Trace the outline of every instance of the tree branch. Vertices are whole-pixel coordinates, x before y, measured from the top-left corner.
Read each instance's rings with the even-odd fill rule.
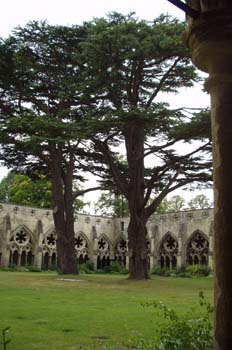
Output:
[[[181,10],[185,12],[188,16],[193,18],[196,19],[200,17],[200,11],[198,11],[194,9],[186,4],[179,0],[166,0],[168,1]]]
[[[98,187],[94,187],[82,190],[78,190],[73,193],[73,199],[74,199],[86,193],[93,191],[99,190],[103,190],[104,188],[100,186],[96,186]]]
[[[145,109],[149,108],[152,102],[157,95],[161,89],[163,84],[170,73],[181,59],[182,58],[178,57],[171,66],[165,73],[160,80],[157,87],[151,96],[147,103]]]

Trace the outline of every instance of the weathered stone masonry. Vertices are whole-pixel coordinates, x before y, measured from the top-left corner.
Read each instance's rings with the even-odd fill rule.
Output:
[[[179,267],[186,264],[202,264],[212,266],[213,228],[213,209],[206,210],[186,211],[176,213],[170,213],[159,215],[154,215],[147,223],[147,247],[149,254],[149,260],[150,268],[159,265],[165,267]],[[52,210],[19,206],[8,204],[0,204],[0,266],[14,265],[18,266],[35,265],[40,268],[51,268],[56,266],[57,253],[56,248],[56,234],[54,228]],[[103,268],[115,260],[120,261],[124,266],[128,266],[127,235],[128,218],[114,218],[77,214],[75,218],[75,244],[77,259],[80,264],[88,259],[93,261],[96,268]]]

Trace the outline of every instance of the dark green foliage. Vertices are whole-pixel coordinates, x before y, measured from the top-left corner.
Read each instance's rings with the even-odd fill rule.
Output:
[[[146,349],[150,348],[156,350],[213,350],[213,325],[212,320],[213,308],[211,304],[205,301],[203,293],[199,293],[199,301],[204,313],[201,318],[195,318],[191,319],[189,316],[190,312],[180,316],[173,310],[161,302],[158,302],[144,303],[144,306],[153,306],[158,313],[159,311],[166,321],[167,319],[167,323],[160,331],[160,339],[158,345],[155,344],[151,347],[144,346],[142,349]]]
[[[91,274],[94,273],[94,264],[91,260],[87,260],[85,263],[81,264],[80,263],[79,269],[81,273]]]
[[[185,277],[189,278],[195,276],[201,277],[210,275],[211,270],[209,266],[201,265],[187,265],[185,266],[180,267],[182,268],[170,270],[169,268],[162,268],[159,266],[155,266],[152,270],[152,274],[157,275],[169,277],[170,276]]]
[[[41,272],[41,269],[36,266],[28,265],[26,267],[29,272]]]
[[[96,19],[83,25],[69,28],[60,26],[50,26],[46,23],[31,22],[24,28],[18,28],[10,38],[0,43],[0,90],[1,94],[0,107],[0,141],[3,145],[1,150],[0,159],[7,164],[16,168],[42,169],[51,175],[54,205],[57,209],[54,213],[56,230],[61,238],[57,240],[59,265],[63,264],[59,259],[63,240],[73,246],[73,198],[84,191],[73,192],[73,179],[85,180],[75,169],[89,170],[100,176],[108,188],[113,188],[127,199],[130,216],[128,231],[130,256],[129,260],[131,277],[139,279],[148,278],[146,250],[146,222],[169,192],[191,183],[206,183],[211,180],[211,169],[209,130],[209,117],[207,111],[190,116],[186,110],[172,110],[169,106],[158,99],[160,93],[176,93],[180,87],[190,87],[198,79],[195,70],[191,64],[190,54],[181,41],[181,34],[185,25],[164,15],[151,22],[136,19],[133,14],[126,16],[112,12],[107,18]],[[178,154],[176,145],[183,145],[197,139],[203,142],[192,151]],[[126,152],[126,161],[121,163],[117,146],[122,144]],[[71,255],[63,254],[67,262]],[[72,266],[76,266],[73,252]],[[86,137],[92,140],[86,143]]]
[[[196,186],[210,182],[212,178],[211,169],[211,161],[210,120],[208,111],[191,113],[185,109],[179,110],[172,110],[168,104],[160,102],[160,93],[176,93],[180,87],[190,87],[197,79],[197,75],[191,63],[190,54],[184,46],[181,40],[181,34],[184,29],[184,24],[165,16],[161,16],[152,22],[140,21],[132,14],[126,16],[116,13],[110,13],[107,18],[101,18],[85,24],[88,40],[82,42],[81,47],[87,62],[87,89],[93,98],[95,110],[89,117],[89,124],[97,132],[93,140],[93,146],[103,157],[102,165],[107,166],[109,173],[102,177],[127,199],[130,218],[128,233],[130,255],[129,262],[131,278],[138,279],[148,278],[146,251],[146,223],[168,193],[194,182]],[[117,146],[122,144],[126,152],[126,161],[123,165],[119,160]],[[190,143],[194,140],[200,141],[190,152],[186,150],[185,143]],[[182,152],[177,151],[181,148]]]
[[[37,173],[45,174],[52,184],[52,199],[55,210],[53,214],[55,227],[57,234],[58,267],[64,273],[77,273],[77,269],[74,246],[74,210],[75,198],[83,194],[85,190],[75,190],[74,185],[77,180],[83,183],[84,179],[79,169],[85,170],[88,164],[85,158],[86,150],[84,144],[85,133],[82,123],[86,108],[91,106],[91,97],[83,94],[83,65],[80,49],[80,42],[85,39],[85,31],[83,27],[50,26],[45,22],[30,22],[23,28],[18,27],[8,39],[0,41],[0,137],[1,148],[0,159],[4,164],[11,168],[32,174]]]
[[[118,193],[114,193],[111,191],[109,191],[105,193],[102,193],[100,197],[96,203],[95,204],[95,211],[101,215],[104,215],[116,217],[120,218],[121,217],[125,217],[129,216],[128,204],[127,201],[123,195]]]
[[[203,265],[188,265],[185,267],[185,271],[193,276],[207,276],[209,275],[211,271],[210,267]]]

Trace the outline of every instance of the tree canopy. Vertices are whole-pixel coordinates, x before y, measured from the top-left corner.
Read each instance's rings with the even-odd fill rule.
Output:
[[[190,87],[198,79],[190,59],[190,54],[181,42],[181,35],[184,24],[163,15],[152,22],[140,21],[133,14],[126,16],[116,13],[112,13],[106,18],[100,18],[86,24],[89,39],[82,44],[83,53],[88,61],[87,86],[91,95],[94,99],[95,109],[90,118],[96,131],[93,143],[96,151],[102,155],[116,187],[127,200],[130,214],[130,221],[128,229],[129,244],[130,276],[134,278],[147,278],[146,221],[155,211],[167,194],[176,189],[194,182],[198,184],[211,182],[211,163],[210,120],[208,111],[203,111],[190,115],[187,110],[172,110],[167,103],[160,102],[163,93],[177,93],[180,87]],[[126,157],[126,164],[122,164],[118,159],[119,144],[123,144]],[[189,152],[186,144],[190,144],[194,140],[200,140]]]
[[[185,109],[172,110],[167,103],[160,102],[163,93],[177,93],[180,87],[191,87],[197,79],[197,75],[191,63],[190,54],[181,42],[181,35],[184,24],[163,15],[151,22],[139,20],[132,14],[126,16],[113,12],[106,18],[101,18],[73,27],[50,26],[46,23],[31,22],[24,28],[17,28],[11,37],[0,43],[0,117],[1,129],[0,140],[3,146],[0,157],[6,164],[19,168],[39,168],[48,173],[51,179],[54,205],[54,219],[58,237],[58,260],[63,272],[68,270],[63,266],[72,266],[71,270],[75,272],[73,212],[73,198],[84,191],[73,192],[73,181],[75,177],[83,181],[82,175],[76,169],[93,172],[101,177],[105,187],[113,188],[127,199],[130,216],[130,222],[128,226],[130,274],[131,278],[148,278],[146,235],[146,223],[168,193],[194,182],[198,184],[207,183],[211,180],[210,136],[210,124],[208,111],[201,111],[192,115]],[[122,151],[126,154],[126,161],[121,163],[119,155]],[[186,145],[196,140],[200,141],[189,150]],[[64,247],[69,248],[64,253]]]
[[[73,273],[77,272],[76,260],[74,246],[74,227],[73,206],[75,198],[86,191],[93,190],[88,188],[80,191],[74,191],[74,183],[77,179],[83,183],[84,177],[80,170],[86,170],[84,139],[83,129],[81,125],[86,107],[91,108],[90,96],[83,94],[83,66],[79,49],[80,43],[85,37],[85,30],[81,27],[50,26],[45,22],[31,22],[24,28],[16,28],[11,36],[0,43],[0,122],[1,130],[0,137],[1,147],[0,158],[5,164],[13,169],[31,173],[38,172],[46,174],[51,180],[54,209],[54,219],[57,236],[58,261],[59,269],[64,273]]]

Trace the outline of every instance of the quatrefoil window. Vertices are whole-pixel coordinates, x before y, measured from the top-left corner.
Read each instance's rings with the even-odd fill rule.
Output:
[[[164,243],[164,245],[166,249],[166,250],[171,251],[172,251],[177,247],[177,243],[176,240],[175,240],[170,236],[168,236],[168,237]]]
[[[197,234],[193,240],[191,246],[192,244],[192,248],[195,249],[199,251],[201,251],[208,247],[208,243],[206,239],[200,234]]]
[[[76,249],[81,250],[86,247],[87,247],[87,243],[83,237],[79,236],[76,238],[75,239],[75,247]]]
[[[22,230],[21,230],[15,234],[15,241],[19,244],[24,244],[28,241],[28,237],[26,232]]]
[[[98,248],[100,251],[104,251],[108,249],[108,244],[102,237],[98,242]]]
[[[46,237],[46,242],[48,246],[53,247],[56,245],[56,238],[54,234],[52,233]]]

